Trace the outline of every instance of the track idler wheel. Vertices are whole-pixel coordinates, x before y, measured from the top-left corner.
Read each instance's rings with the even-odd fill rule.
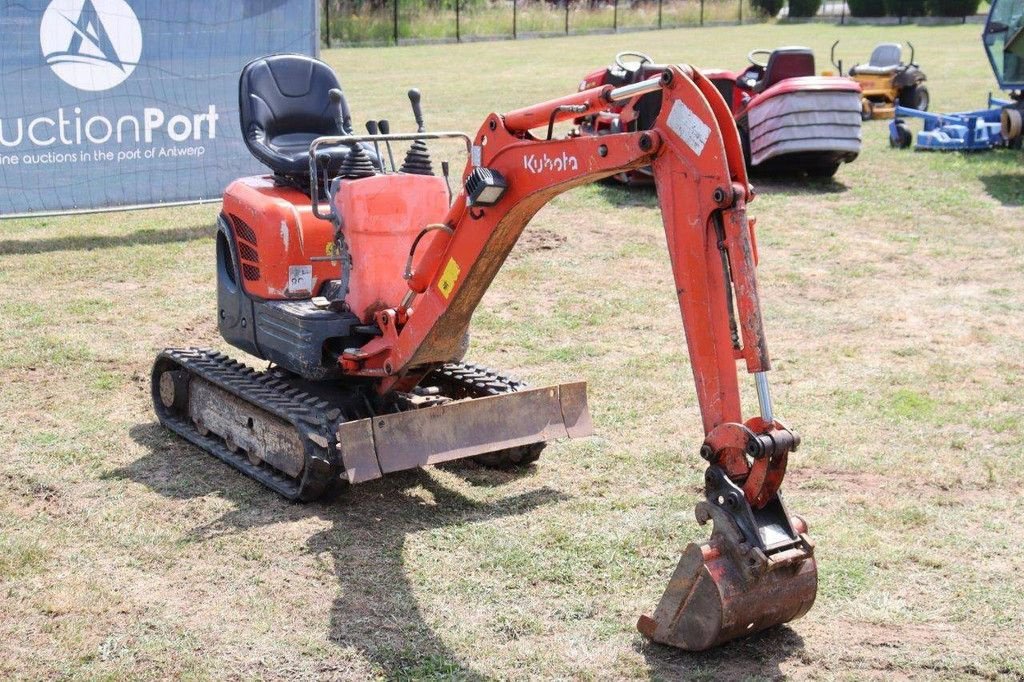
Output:
[[[760,549],[745,543],[735,523],[716,506],[701,501],[696,510],[698,521],[714,520],[714,530],[708,544],[691,543],[685,550],[653,615],[640,617],[637,627],[643,635],[656,642],[692,651],[706,650],[737,638],[797,619],[806,613],[814,603],[817,586],[817,574],[812,543],[806,535],[806,524],[796,516],[792,518],[793,527],[801,535],[799,545],[768,556]]]
[[[179,370],[165,370],[160,375],[158,389],[161,402],[165,408],[174,409],[182,413],[186,411],[188,402],[188,392],[189,376],[187,372]]]

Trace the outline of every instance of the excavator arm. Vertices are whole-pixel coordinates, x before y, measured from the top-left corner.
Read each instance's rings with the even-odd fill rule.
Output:
[[[340,362],[346,374],[375,378],[381,392],[410,390],[433,368],[451,358],[480,301],[532,216],[555,196],[571,188],[635,168],[652,165],[705,434],[699,453],[707,461],[706,498],[696,508],[698,522],[714,521],[710,542],[688,546],[653,617],[643,616],[637,625],[643,634],[660,642],[698,651],[800,616],[812,606],[816,591],[816,565],[804,522],[787,512],[779,492],[789,455],[799,444],[799,437],[774,418],[767,378],[770,362],[761,316],[755,268],[757,253],[754,233],[745,208],[753,193],[747,181],[739,138],[727,105],[712,84],[695,69],[673,65],[659,78],[615,89],[608,85],[511,112],[489,116],[474,137],[460,192],[434,239],[409,277],[409,292],[401,306],[381,310],[374,317],[382,335],[360,348],[346,350]],[[660,92],[660,111],[650,129],[593,137],[550,138],[553,123],[598,112],[612,102],[635,104]],[[755,378],[760,414],[745,419],[740,400],[738,361]],[[547,138],[536,138],[530,131],[547,127]]]

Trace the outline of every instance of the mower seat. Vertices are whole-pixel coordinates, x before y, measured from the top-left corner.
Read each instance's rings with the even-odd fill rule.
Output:
[[[753,88],[755,92],[760,93],[780,82],[789,78],[811,76],[815,76],[815,65],[813,51],[804,47],[785,47],[776,49],[771,53],[763,75]]]
[[[868,65],[856,65],[850,69],[849,75],[892,75],[903,66],[901,60],[902,45],[897,43],[884,43],[876,46],[873,50]]]
[[[245,66],[241,73],[239,87],[240,120],[243,138],[252,155],[278,175],[293,179],[301,179],[309,175],[309,144],[318,137],[343,135],[336,106],[329,99],[329,90],[342,87],[334,71],[325,63],[304,55],[280,54],[256,59]],[[337,168],[348,154],[346,147],[332,149],[328,172]],[[370,147],[368,152],[375,166],[380,169],[380,163]]]

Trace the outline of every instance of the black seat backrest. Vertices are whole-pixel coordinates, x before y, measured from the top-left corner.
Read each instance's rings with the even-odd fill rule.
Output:
[[[815,64],[813,51],[804,47],[785,47],[774,50],[770,56],[763,76],[755,88],[757,92],[761,92],[782,81],[791,78],[815,75]]]
[[[280,175],[300,175],[308,171],[308,144],[318,136],[343,134],[337,118],[336,106],[330,102],[328,91],[334,88],[340,89],[340,83],[334,71],[325,63],[304,55],[282,54],[256,59],[244,67],[241,73],[239,89],[240,121],[244,140],[255,157]]]
[[[902,46],[897,43],[884,43],[876,46],[870,55],[869,65],[875,67],[884,67],[899,66],[901,62],[901,56]]]

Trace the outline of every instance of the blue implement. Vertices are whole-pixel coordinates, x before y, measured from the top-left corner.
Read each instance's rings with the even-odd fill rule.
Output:
[[[889,124],[891,146],[904,148],[910,145],[910,133],[904,118],[919,118],[923,120],[923,130],[917,134],[915,150],[967,151],[982,151],[1006,144],[1001,129],[1000,117],[1002,108],[1012,102],[994,98],[990,95],[988,99],[988,108],[975,111],[937,114],[897,105],[895,109],[895,119]]]

